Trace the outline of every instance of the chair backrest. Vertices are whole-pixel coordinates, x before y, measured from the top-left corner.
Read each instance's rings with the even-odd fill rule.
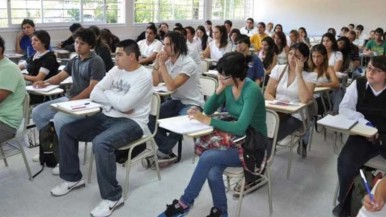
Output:
[[[386,159],[384,159],[381,155],[377,155],[379,156],[374,157],[366,162],[365,165],[365,166],[373,168],[386,172]]]
[[[270,156],[267,161],[267,163],[272,163],[273,158],[274,154],[275,147],[277,143],[277,137],[278,133],[279,125],[280,120],[278,115],[275,111],[268,109],[266,111],[266,117],[267,133],[267,137],[272,140],[272,145],[271,150],[268,150],[270,155]]]
[[[210,96],[214,94],[217,87],[218,81],[216,79],[206,76],[201,76],[200,78],[201,88],[202,94],[203,92],[204,97],[206,97]]]
[[[161,102],[159,94],[158,94],[154,92],[152,95],[152,99],[151,106],[150,115],[154,117],[155,119],[154,124],[155,124],[153,133],[152,134],[153,138],[157,132],[158,127],[158,123],[157,123],[159,118],[160,108]]]
[[[208,62],[204,60],[201,60],[200,62],[201,72],[207,72],[209,69]]]

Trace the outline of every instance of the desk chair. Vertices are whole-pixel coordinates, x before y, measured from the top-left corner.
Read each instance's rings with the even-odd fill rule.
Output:
[[[209,70],[209,66],[207,61],[203,60],[200,61],[201,73],[206,72]]]
[[[309,102],[308,102],[306,107],[305,107],[301,110],[300,111],[302,118],[302,127],[290,135],[279,141],[277,145],[282,146],[288,147],[289,149],[288,165],[287,170],[287,179],[289,179],[291,170],[293,154],[293,150],[294,146],[300,143],[300,150],[303,151],[302,147],[303,145],[303,139],[302,139],[307,131],[310,131],[310,139],[309,144],[311,143],[313,135],[313,127],[312,116],[316,115],[317,113],[317,103],[315,99],[314,98]],[[305,112],[305,117],[304,115]]]
[[[153,157],[155,161],[156,170],[159,181],[161,179],[160,175],[160,171],[158,162],[158,158],[156,152],[156,147],[154,137],[156,135],[158,127],[157,121],[158,121],[160,109],[160,98],[157,93],[153,93],[152,98],[151,108],[150,115],[155,117],[155,122],[154,131],[151,135],[143,136],[142,138],[132,142],[129,144],[118,149],[121,150],[129,150],[128,155],[128,159],[125,164],[126,171],[126,175],[125,180],[123,192],[124,198],[126,201],[128,190],[129,180],[129,176],[132,163],[139,161],[148,157]],[[134,148],[150,141],[150,146],[143,152],[133,159],[131,159],[132,153]],[[94,155],[95,154],[91,153],[88,176],[88,183],[92,182],[91,181],[92,167],[93,165]]]
[[[30,115],[29,104],[29,97],[28,92],[25,96],[23,103],[23,117],[24,119],[15,136],[15,137],[0,144],[0,159],[3,159],[6,167],[8,167],[8,163],[6,158],[17,154],[21,154],[23,158],[29,177],[29,180],[32,180],[32,176],[31,172],[24,150],[23,144],[25,140],[24,141],[24,136],[26,132],[27,127],[29,120]]]
[[[210,96],[214,94],[218,85],[218,81],[215,79],[211,77],[206,76],[202,76],[200,77],[201,91],[204,96],[204,100],[206,101]],[[182,138],[178,143],[178,157],[177,162],[179,162],[181,158],[182,148]],[[192,160],[193,164],[195,161],[195,155],[196,157],[195,153],[194,156]]]
[[[270,168],[273,161],[274,153],[277,137],[279,125],[279,118],[276,112],[268,109],[267,108],[266,115],[267,135],[270,140],[272,140],[272,146],[270,150],[267,150],[269,157],[267,160],[265,174],[261,174],[262,181],[257,186],[262,186],[268,183],[268,199],[270,214],[273,212],[272,203],[272,194],[271,175]],[[230,184],[230,178],[235,178],[241,181],[241,190],[239,194],[239,198],[237,208],[237,217],[239,217],[241,210],[242,202],[244,195],[245,181],[243,167],[229,167],[225,170],[224,174],[227,178],[227,182],[228,188],[234,193],[232,188]]]

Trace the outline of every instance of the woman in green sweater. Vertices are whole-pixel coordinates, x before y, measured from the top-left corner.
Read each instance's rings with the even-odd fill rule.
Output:
[[[235,139],[244,135],[249,125],[265,136],[267,132],[266,123],[266,114],[264,98],[260,89],[254,82],[246,77],[249,59],[240,53],[232,52],[224,55],[219,61],[217,65],[219,84],[214,95],[211,96],[204,106],[204,113],[193,107],[187,112],[191,119],[195,119],[203,123],[214,127],[214,132],[210,135],[197,140],[196,144],[200,142],[218,144],[217,148],[207,150],[201,154],[200,159],[188,185],[184,193],[179,200],[175,199],[159,217],[173,217],[182,216],[187,213],[194,200],[198,195],[207,178],[212,195],[214,207],[211,210],[209,216],[227,217],[227,202],[222,174],[227,167],[239,167],[243,165],[239,157],[242,152],[240,146],[235,143]],[[225,103],[226,109],[234,120],[228,121],[218,119],[207,116],[212,114]]]

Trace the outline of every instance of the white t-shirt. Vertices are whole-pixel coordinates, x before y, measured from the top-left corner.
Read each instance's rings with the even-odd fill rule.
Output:
[[[189,48],[190,46],[190,49],[194,49],[195,50],[199,53],[202,51],[201,46],[201,41],[198,41],[200,40],[194,38],[192,42],[191,42],[187,40],[187,44]]]
[[[248,36],[251,37],[253,34],[258,33],[257,27],[253,27],[253,29],[247,29],[247,27],[243,26],[245,27],[240,28],[240,33]]]
[[[218,48],[216,45],[216,43],[214,40],[210,42],[208,46],[209,46],[210,50],[210,58],[216,61],[218,61],[224,54],[232,51],[232,45],[229,41],[226,46],[222,48]]]
[[[204,104],[204,99],[203,95],[201,91],[201,86],[199,78],[200,74],[199,71],[200,67],[195,63],[193,59],[189,56],[180,55],[174,64],[172,63],[170,59],[165,62],[166,67],[170,75],[173,79],[180,74],[185,74],[190,78],[186,82],[176,89],[171,95],[172,99],[179,100],[186,105],[194,105],[199,106],[202,108]]]
[[[281,53],[277,55],[277,64],[280,65],[286,64],[288,63],[288,59],[287,55],[285,51],[285,49],[283,49]]]
[[[146,38],[137,43],[140,49],[141,56],[146,57],[150,56],[154,53],[156,53],[160,52],[162,48],[162,44],[159,40],[155,39],[154,40],[151,44],[149,44],[148,46]]]
[[[328,64],[330,64],[328,65],[334,67],[337,61],[342,60],[343,60],[343,56],[341,52],[339,51],[333,51],[332,53],[331,51],[331,56],[330,56]]]
[[[145,136],[150,134],[147,124],[151,106],[151,98],[153,90],[152,87],[152,76],[151,71],[142,66],[137,69],[137,70],[129,72],[114,66],[98,84],[94,88],[90,95],[90,99],[103,105],[103,113],[108,116],[113,117],[123,117],[132,119],[140,126]],[[134,111],[129,114],[125,113],[130,110]]]
[[[289,72],[288,74],[289,67],[286,68],[288,69],[284,73],[277,86],[276,91],[276,100],[280,100],[293,102],[296,103],[300,103],[297,78],[295,77],[294,81],[288,86],[287,87],[288,82],[288,78]],[[309,72],[303,71],[303,78],[306,83],[312,83],[316,84],[317,80],[317,73],[313,72]],[[286,65],[276,65],[272,70],[270,75],[270,79],[271,78],[278,80]],[[296,114],[292,114],[292,116],[300,120],[301,120],[301,117],[299,113],[294,113]]]

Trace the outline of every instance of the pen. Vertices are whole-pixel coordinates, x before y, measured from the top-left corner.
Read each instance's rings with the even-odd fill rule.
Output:
[[[73,110],[77,109],[86,108],[88,104],[89,105],[91,103],[87,102],[86,103],[78,105],[71,106],[71,109],[75,109]]]
[[[361,168],[360,170],[360,174],[362,179],[363,179],[366,190],[369,195],[371,201],[374,202],[374,197],[370,190],[368,183],[366,179],[362,170]]]

